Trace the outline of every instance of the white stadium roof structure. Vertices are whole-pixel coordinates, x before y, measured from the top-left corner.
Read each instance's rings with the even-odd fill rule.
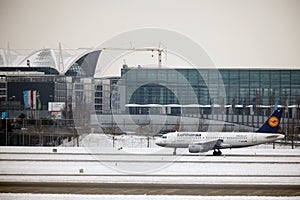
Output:
[[[102,50],[96,49],[83,49],[69,50],[71,49],[64,50],[45,48],[47,49],[42,49],[29,52],[31,50],[16,50],[0,49],[0,66],[3,70],[12,71],[19,70],[23,70],[28,71],[29,66],[31,69],[40,68],[47,68],[52,70],[56,72],[55,74],[67,75],[74,76],[82,76],[93,77],[101,51]]]

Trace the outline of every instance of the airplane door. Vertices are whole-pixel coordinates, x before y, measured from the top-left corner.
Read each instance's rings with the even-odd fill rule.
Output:
[[[252,134],[252,143],[256,143],[257,141],[257,134]]]

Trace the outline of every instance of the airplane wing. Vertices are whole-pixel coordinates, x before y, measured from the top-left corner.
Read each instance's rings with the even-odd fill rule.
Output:
[[[193,143],[193,145],[201,147],[200,150],[200,152],[207,152],[216,148],[221,145],[221,143],[224,141],[220,140],[212,140],[214,141],[210,141],[202,143]]]

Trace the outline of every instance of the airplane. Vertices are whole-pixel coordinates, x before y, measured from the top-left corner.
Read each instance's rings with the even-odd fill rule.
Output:
[[[170,132],[165,134],[156,140],[155,144],[159,146],[164,147],[174,148],[173,155],[176,155],[176,148],[188,148],[190,153],[200,153],[207,152],[214,149],[213,156],[222,156],[220,149],[233,148],[240,148],[252,146],[266,143],[273,142],[277,140],[282,140],[286,137],[284,133],[280,126],[280,121],[282,110],[275,109],[274,111],[259,129],[255,132]]]

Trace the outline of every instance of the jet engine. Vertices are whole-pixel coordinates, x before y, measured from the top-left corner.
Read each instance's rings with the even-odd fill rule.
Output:
[[[202,151],[203,149],[204,148],[200,145],[196,144],[190,144],[188,147],[190,153],[198,153]]]

